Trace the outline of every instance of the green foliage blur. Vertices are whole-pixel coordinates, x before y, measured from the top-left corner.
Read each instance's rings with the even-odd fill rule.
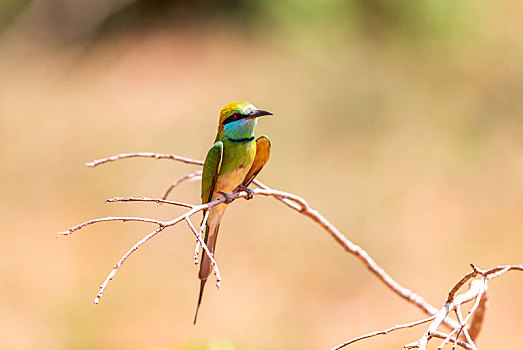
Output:
[[[160,160],[124,160],[89,169],[83,163],[122,152],[144,151],[177,154],[202,160],[214,139],[219,108],[231,100],[246,100],[275,114],[258,122],[256,133],[270,136],[273,147],[270,161],[258,177],[269,186],[301,195],[354,242],[364,248],[400,283],[425,297],[432,305],[441,306],[451,286],[470,270],[470,262],[482,268],[522,262],[523,202],[523,4],[520,0],[422,0],[280,0],[251,1],[0,0],[0,223],[0,323],[1,349],[237,349],[327,349],[354,336],[423,318],[421,312],[392,293],[316,225],[269,198],[233,202],[223,220],[216,255],[223,279],[220,291],[208,286],[196,327],[192,323],[199,283],[193,260],[194,239],[184,225],[161,233],[131,256],[108,287],[99,306],[90,305],[98,287],[122,254],[152,229],[148,224],[100,223],[56,240],[56,233],[92,218],[111,216],[141,216],[166,219],[182,213],[180,209],[139,203],[103,203],[113,196],[159,197],[173,181],[197,167]],[[480,348],[522,349],[523,278],[516,273],[491,282],[488,308],[479,343]],[[361,342],[354,349],[397,349],[421,336],[420,327]],[[199,203],[199,182],[191,182],[174,190],[171,199]]]
[[[262,30],[266,30],[268,25],[275,32],[291,32],[298,36],[309,35],[356,35],[377,39],[394,37],[418,44],[429,37],[439,40],[449,40],[463,29],[463,24],[477,5],[466,1],[443,1],[431,0],[416,2],[405,0],[310,0],[306,1],[288,0],[267,0],[263,1],[247,0],[225,0],[219,1],[197,0],[127,0],[97,1],[87,2],[75,0],[49,1],[26,0],[22,1],[5,0],[0,5],[0,30],[8,30],[11,23],[20,19],[25,22],[25,28],[35,28],[35,21],[39,22],[37,31],[30,34],[51,36],[55,40],[61,43],[82,42],[136,32],[160,27],[179,28],[190,25],[201,27],[215,26],[219,24],[249,32]]]

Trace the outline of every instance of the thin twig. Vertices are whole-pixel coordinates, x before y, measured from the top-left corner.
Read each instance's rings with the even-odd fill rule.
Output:
[[[58,232],[59,235],[69,235],[74,232],[86,226],[97,223],[101,222],[118,221],[126,222],[130,221],[137,222],[146,222],[160,225],[164,222],[157,220],[148,218],[136,217],[106,217],[104,218],[100,218],[87,221],[75,226],[70,228],[66,231]]]
[[[519,271],[523,271],[523,265],[509,265],[505,266],[500,266],[490,269],[486,271],[481,271],[487,278],[489,280],[495,278],[496,278],[509,271],[515,270]]]
[[[479,274],[475,271],[471,271],[473,272],[468,273],[460,279],[450,291],[448,295],[447,302],[451,302],[454,298],[457,291],[469,280],[473,278]],[[474,265],[471,264],[472,267],[475,268]]]
[[[200,237],[202,236],[206,226],[210,211],[208,209],[205,213],[204,218],[200,226],[200,230],[199,233]],[[194,253],[194,262],[196,266],[198,264],[198,260],[200,245],[200,240],[197,239],[195,248]]]
[[[457,328],[456,328],[452,330],[443,341],[438,347],[438,349],[443,349],[444,346],[451,340],[453,335],[457,332]]]
[[[219,290],[220,287],[221,277],[216,261],[214,259],[213,255],[210,251],[207,246],[203,241],[200,233],[196,230],[189,217],[190,216],[186,216],[185,219],[192,231],[195,235],[198,241],[209,258],[211,262],[211,267],[212,265],[216,278],[216,286]]]
[[[186,181],[190,181],[188,182],[195,181],[201,179],[202,171],[203,170],[198,170],[191,173],[185,175],[177,180],[171,184],[162,197],[165,201],[169,195],[171,191],[182,183]]]
[[[434,331],[430,333],[430,336],[435,338],[446,339],[449,335],[439,331]],[[459,340],[458,340],[457,344],[463,348],[469,350],[473,350],[473,349],[470,345],[463,341]],[[404,348],[409,349],[419,348],[418,341],[404,345]],[[449,338],[453,341],[454,341],[455,338]]]
[[[461,325],[456,337],[459,338],[461,332],[465,333],[465,337],[467,340],[467,342],[475,347],[475,344],[466,327],[470,319],[473,315],[477,309],[486,290],[487,286],[487,280],[485,276],[480,280],[475,280],[471,282],[471,289],[473,284],[479,285],[479,290],[474,304],[468,312],[465,319],[459,321]]]
[[[468,331],[467,325],[468,319],[466,318],[464,319],[462,315],[461,309],[461,305],[456,305],[455,312],[459,322],[460,326],[457,330],[456,339],[453,343],[453,345],[452,349],[455,350],[457,345],[457,339],[459,339],[462,333],[463,333],[467,342],[476,350],[477,350],[477,347],[471,337]],[[480,290],[477,296],[476,297],[476,301],[480,299],[483,293],[484,292]],[[478,282],[479,281],[475,280],[470,283]]]
[[[160,225],[159,227],[147,235],[130,248],[121,258],[117,263],[104,281],[100,286],[99,292],[93,301],[93,306],[99,303],[108,284],[112,280],[116,274],[118,270],[130,255],[135,251],[143,244],[147,241],[166,228],[164,225]]]
[[[387,329],[368,333],[358,337],[353,338],[342,343],[330,349],[331,350],[337,350],[342,348],[346,346],[361,340],[369,338],[380,335],[384,335],[390,332],[400,329],[409,328],[428,322],[432,321],[436,316],[431,316],[431,317],[405,324],[395,325]]]
[[[199,165],[203,165],[202,161],[184,157],[179,156],[172,154],[163,154],[148,152],[138,152],[134,153],[123,153],[119,154],[109,157],[95,160],[91,162],[85,163],[86,166],[91,167],[95,167],[101,164],[127,158],[132,158],[141,157],[159,159],[168,159],[177,161],[189,164]]]
[[[460,338],[461,334],[461,331],[464,330],[466,331],[466,327],[465,329],[466,324],[464,321],[461,310],[461,305],[456,305],[454,312],[460,325],[457,329],[456,327],[451,334],[456,333],[456,340]],[[454,350],[456,347],[456,342],[454,342],[453,347]],[[450,340],[448,337],[446,338]],[[441,346],[443,343],[439,345]]]
[[[107,199],[106,202],[149,202],[162,203],[189,208],[194,208],[195,205],[190,204],[182,202],[176,201],[167,200],[163,199],[159,199],[143,197],[138,198],[136,197],[113,197],[115,198]]]
[[[466,342],[452,337],[449,339],[453,342],[456,342],[456,344],[463,348],[470,350],[474,350],[475,348]],[[433,331],[435,332],[431,332],[430,336],[434,338],[445,339],[448,335],[442,332],[438,331]]]

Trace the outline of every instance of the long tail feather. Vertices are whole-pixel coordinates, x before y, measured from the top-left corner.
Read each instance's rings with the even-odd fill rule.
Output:
[[[193,325],[195,325],[197,320],[198,313],[201,303],[204,289],[206,281],[208,281],[205,279],[201,281],[199,295],[196,309],[194,318]]]
[[[196,322],[198,313],[201,303],[203,295],[204,288],[208,277],[211,273],[212,269],[211,262],[205,251],[202,251],[202,255],[200,268],[199,273],[199,277],[201,281],[199,295],[193,323],[194,325]],[[206,225],[204,241],[212,255],[215,251],[217,237],[219,228],[219,221],[221,218],[221,212],[218,221],[212,231],[208,222]]]
[[[219,221],[214,228],[212,232],[208,224],[206,228],[205,242],[211,254],[214,254],[217,238],[219,227]],[[211,262],[209,258],[205,252],[202,252],[201,265],[200,264],[199,277],[201,279],[207,279],[211,273],[212,269]]]

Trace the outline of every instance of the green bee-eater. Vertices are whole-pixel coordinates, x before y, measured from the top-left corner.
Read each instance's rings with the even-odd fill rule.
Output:
[[[221,196],[225,196],[238,188],[247,190],[247,187],[270,158],[270,141],[266,136],[261,136],[255,139],[254,134],[254,129],[257,123],[258,117],[272,115],[272,113],[258,109],[248,102],[241,101],[229,103],[221,108],[217,135],[214,144],[208,152],[203,166],[201,194],[202,204],[215,200]],[[220,222],[228,203],[222,203],[210,209],[206,224],[204,240],[210,252],[214,254]],[[200,289],[194,321],[195,324],[201,302],[205,283],[212,270],[211,261],[203,251],[199,273]]]

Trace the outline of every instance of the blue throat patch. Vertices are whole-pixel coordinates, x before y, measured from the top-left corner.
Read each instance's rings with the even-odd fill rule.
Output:
[[[244,119],[229,123],[225,125],[224,130],[223,137],[232,142],[237,143],[241,143],[252,142],[254,139],[253,130],[257,123],[257,118],[253,119]]]

